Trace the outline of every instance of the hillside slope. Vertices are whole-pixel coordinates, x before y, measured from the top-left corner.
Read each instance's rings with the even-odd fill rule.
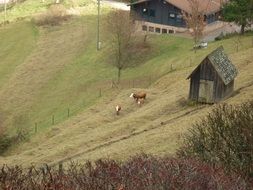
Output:
[[[117,77],[117,71],[111,64],[114,58],[111,54],[108,34],[105,29],[101,26],[102,51],[96,51],[96,6],[84,6],[82,16],[74,17],[58,26],[50,27],[36,27],[29,21],[20,21],[0,28],[1,47],[0,78],[1,126],[6,127],[11,135],[21,126],[29,129],[29,140],[23,144],[13,146],[4,156],[0,157],[0,163],[31,165],[30,163],[42,164],[46,162],[51,164],[72,159],[76,160],[93,159],[109,156],[114,158],[123,159],[142,151],[159,155],[168,154],[174,154],[182,140],[182,136],[193,123],[211,110],[213,106],[207,105],[189,106],[187,102],[189,83],[186,78],[200,61],[210,52],[222,44],[240,72],[236,80],[235,95],[227,100],[228,103],[239,103],[252,98],[253,69],[252,38],[250,34],[240,38],[239,52],[236,52],[236,43],[239,37],[235,37],[209,44],[209,48],[193,53],[191,40],[171,35],[148,35],[148,44],[141,46],[133,62],[136,66],[123,70],[122,77],[123,89],[111,89],[111,81]],[[148,94],[147,101],[142,107],[138,107],[129,96],[132,91],[146,90]],[[123,109],[120,116],[115,116],[114,109],[115,104],[121,104]],[[102,9],[101,23],[105,22],[107,9]],[[137,79],[142,79],[143,83],[136,84]],[[132,88],[135,87],[145,87],[151,84],[148,88]],[[36,125],[37,133],[33,132]],[[140,40],[144,37],[140,36]]]
[[[189,106],[186,102],[188,93],[189,83],[186,79],[188,75],[194,68],[193,66],[186,68],[180,69],[168,74],[156,82],[149,89],[131,89],[119,91],[114,91],[110,96],[104,97],[95,105],[72,119],[54,127],[46,133],[36,136],[29,142],[24,144],[11,156],[1,159],[1,163],[5,162],[13,164],[46,163],[54,164],[60,161],[95,159],[103,157],[110,157],[120,159],[125,159],[132,155],[142,152],[150,153],[158,155],[170,154],[174,154],[182,141],[182,137],[195,121],[197,121],[203,116],[207,114],[215,105],[207,105]],[[235,84],[235,95],[224,102],[229,103],[240,103],[253,98],[253,53],[253,48],[248,48],[236,53],[231,53],[230,56],[239,71]],[[128,95],[133,91],[139,90],[145,90],[148,94],[148,98],[146,103],[142,107],[138,107]],[[114,106],[118,103],[122,105],[123,109],[120,116],[116,116],[114,112]]]

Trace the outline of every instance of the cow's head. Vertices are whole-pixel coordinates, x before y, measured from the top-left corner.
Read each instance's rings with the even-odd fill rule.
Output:
[[[115,108],[115,109],[117,112],[120,111],[120,106],[118,104]]]

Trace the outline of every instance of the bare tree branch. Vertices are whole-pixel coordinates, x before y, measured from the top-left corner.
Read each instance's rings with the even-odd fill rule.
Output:
[[[203,32],[204,28],[206,25],[204,11],[205,13],[205,10],[201,10],[199,0],[188,0],[190,5],[191,12],[190,13],[182,12],[184,20],[185,20],[187,26],[190,30],[192,37],[193,35],[195,47],[198,44],[203,35]],[[208,2],[206,9],[208,9],[209,4]],[[195,48],[195,52],[196,52],[196,48]]]
[[[114,64],[118,69],[118,82],[120,82],[121,73],[122,69],[123,69],[129,66],[130,61],[133,51],[131,51],[131,47],[133,46],[135,40],[134,39],[136,30],[136,26],[133,21],[131,16],[130,16],[129,12],[120,10],[113,10],[109,15],[107,21],[107,28],[109,32],[110,36],[112,40],[112,48],[113,54],[115,58]]]

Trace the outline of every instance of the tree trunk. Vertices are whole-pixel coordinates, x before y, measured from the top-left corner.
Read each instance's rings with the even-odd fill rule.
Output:
[[[120,84],[121,72],[121,68],[118,68],[118,82],[117,80],[118,84]]]
[[[146,43],[147,39],[147,34],[145,34],[144,37],[144,43]]]
[[[241,34],[244,35],[245,31],[245,24],[242,24],[241,27]]]
[[[194,40],[194,52],[196,55],[197,49],[197,40]]]
[[[6,24],[7,12],[7,0],[4,0],[4,24]]]

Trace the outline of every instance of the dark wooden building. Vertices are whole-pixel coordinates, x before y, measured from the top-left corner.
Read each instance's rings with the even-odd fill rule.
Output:
[[[145,21],[147,22],[178,27],[186,27],[185,21],[183,19],[182,12],[191,13],[191,9],[190,4],[188,0],[136,0],[129,4],[131,12],[136,14],[139,20]],[[207,23],[211,23],[218,20],[219,15],[221,8],[220,4],[220,0],[199,0],[200,11],[201,11],[205,14],[205,18]]]
[[[190,79],[190,86],[189,99],[195,101],[205,103],[214,103],[222,100],[232,94],[234,87],[234,80],[237,75],[237,71],[235,67],[229,59],[225,53],[223,47],[221,46],[208,55],[197,67],[188,77],[187,79]]]

